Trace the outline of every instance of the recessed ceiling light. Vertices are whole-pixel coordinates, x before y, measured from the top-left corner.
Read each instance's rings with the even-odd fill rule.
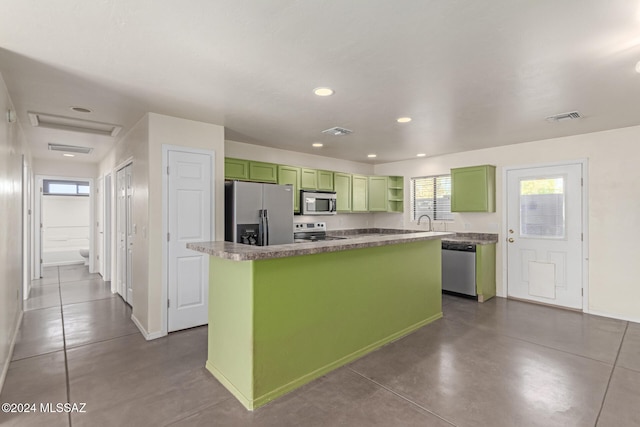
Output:
[[[324,96],[322,97],[330,96],[334,94],[334,92],[331,88],[325,87],[319,87],[314,89],[314,94],[318,96]]]
[[[424,157],[427,155],[424,153],[420,153],[415,156],[419,157]]]
[[[73,111],[83,113],[91,113],[92,111],[93,110],[83,107],[76,106],[72,106],[69,108]]]
[[[397,119],[398,124],[399,123],[406,123],[411,122],[412,118],[408,117],[401,117]]]
[[[75,156],[74,154],[64,153],[63,156],[68,157],[75,157]]]
[[[372,158],[374,158],[378,156],[375,154],[368,154],[367,157]]]
[[[316,142],[318,143],[313,143],[312,146],[316,148],[320,148],[323,147],[323,143],[322,143]]]

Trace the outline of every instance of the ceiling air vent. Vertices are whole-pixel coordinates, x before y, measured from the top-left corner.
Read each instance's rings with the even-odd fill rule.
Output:
[[[547,117],[546,118],[547,121],[552,122],[558,122],[582,118],[582,116],[576,111],[572,111],[574,112],[563,113]]]
[[[119,133],[122,128],[121,126],[107,123],[86,120],[69,117],[33,112],[28,112],[29,119],[33,127],[40,127],[86,133],[114,137]]]
[[[332,127],[334,128],[327,129],[322,131],[322,133],[334,136],[340,136],[347,135],[353,133],[353,131],[345,128],[339,127]]]
[[[51,151],[56,151],[72,153],[87,154],[91,153],[94,149],[89,147],[75,146],[65,145],[59,144],[49,143],[47,148]]]

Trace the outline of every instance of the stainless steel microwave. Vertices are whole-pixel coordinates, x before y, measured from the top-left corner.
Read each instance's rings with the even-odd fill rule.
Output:
[[[300,193],[301,200],[300,201],[300,210],[302,215],[332,215],[336,214],[336,192],[311,192],[302,190]]]

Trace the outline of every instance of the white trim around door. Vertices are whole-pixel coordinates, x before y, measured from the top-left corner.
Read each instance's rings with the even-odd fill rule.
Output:
[[[581,254],[580,261],[582,293],[581,311],[585,313],[589,313],[589,290],[588,263],[589,259],[588,208],[588,159],[580,159],[549,163],[503,167],[502,174],[502,198],[503,202],[502,215],[503,228],[501,237],[504,243],[502,253],[502,291],[498,296],[508,297],[509,293],[509,244],[508,240],[511,236],[509,230],[508,205],[509,201],[508,186],[508,176],[510,172],[517,172],[522,170],[552,168],[575,165],[580,166],[582,178],[581,193],[581,205],[580,209],[581,221]]]

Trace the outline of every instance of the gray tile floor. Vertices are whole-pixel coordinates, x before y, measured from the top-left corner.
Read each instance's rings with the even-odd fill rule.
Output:
[[[86,413],[62,414],[0,414],[0,425],[47,426],[368,426],[640,426],[640,324],[626,322],[498,298],[483,304],[445,295],[443,299],[444,318],[315,381],[253,412],[246,411],[204,368],[206,357],[206,327],[182,331],[147,343],[130,320],[131,309],[108,291],[108,285],[79,267],[62,267],[47,271],[44,278],[35,282],[0,401],[5,402],[86,402]]]

